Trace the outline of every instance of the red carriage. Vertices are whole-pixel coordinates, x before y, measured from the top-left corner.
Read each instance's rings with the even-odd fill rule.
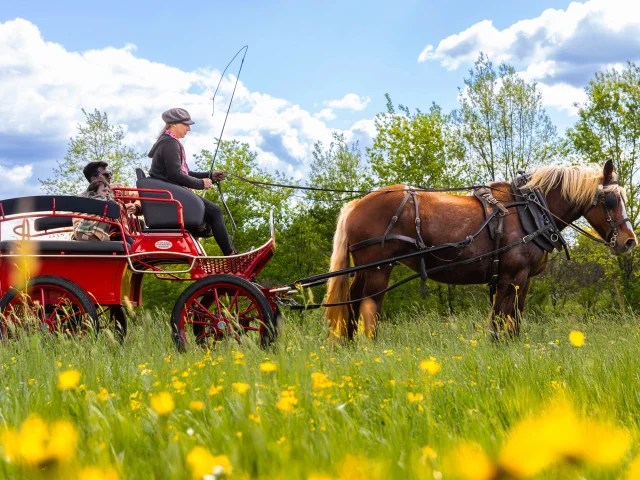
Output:
[[[116,190],[118,200],[132,199],[123,190],[137,192],[142,206],[142,216],[125,215],[117,203],[72,196],[35,196],[0,201],[0,226],[13,220],[19,240],[0,240],[0,338],[8,338],[28,324],[43,330],[85,334],[108,323],[115,325],[117,334],[122,338],[126,332],[125,306],[140,306],[143,302],[143,275],[153,275],[162,280],[191,283],[178,298],[171,314],[172,336],[178,349],[183,350],[188,342],[204,343],[230,336],[240,341],[248,334],[254,335],[262,346],[270,345],[277,333],[275,295],[255,283],[255,277],[273,256],[275,245],[272,222],[271,237],[263,246],[243,254],[225,257],[207,256],[197,238],[202,236],[204,208],[199,198],[186,189],[144,176],[139,172],[137,188]],[[120,231],[119,239],[129,237],[129,241],[77,241],[69,239],[73,218],[98,219]]]

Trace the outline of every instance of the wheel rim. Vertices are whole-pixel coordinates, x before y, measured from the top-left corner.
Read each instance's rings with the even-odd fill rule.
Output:
[[[38,329],[53,332],[60,332],[78,334],[86,334],[90,327],[91,323],[88,315],[79,299],[72,293],[65,289],[56,285],[42,284],[29,287],[25,290],[18,292],[1,313],[0,331],[5,339],[8,333],[9,325],[16,327],[24,326],[29,319],[35,321],[35,325]]]
[[[263,336],[265,327],[265,314],[252,294],[243,288],[232,284],[221,283],[209,286],[205,286],[189,297],[182,310],[179,325],[179,333],[182,340],[187,343],[187,325],[191,324],[195,342],[199,344],[205,344],[211,341],[219,341],[226,337],[231,337],[240,343],[245,335],[251,334]]]

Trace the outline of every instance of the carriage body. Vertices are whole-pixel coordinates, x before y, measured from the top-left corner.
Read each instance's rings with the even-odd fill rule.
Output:
[[[20,322],[26,313],[34,316],[52,330],[71,318],[88,316],[96,328],[100,328],[102,315],[126,330],[125,308],[143,305],[143,280],[146,275],[152,275],[161,280],[191,283],[175,304],[171,319],[174,339],[178,348],[184,349],[191,322],[197,341],[209,336],[217,340],[230,331],[232,323],[257,332],[264,338],[266,329],[275,329],[276,305],[269,292],[255,284],[255,277],[276,251],[274,234],[263,246],[243,254],[226,257],[207,256],[193,231],[202,224],[203,211],[189,212],[186,223],[183,204],[174,197],[175,189],[167,184],[144,188],[139,183],[138,188],[117,190],[116,200],[131,201],[133,191],[142,205],[142,218],[125,214],[117,203],[79,197],[59,196],[42,196],[0,200],[0,226],[15,223],[13,230],[17,239],[3,240],[0,232],[0,338],[8,336],[7,325]],[[73,218],[100,220],[119,232],[121,238],[129,237],[130,241],[70,241]],[[183,188],[177,196],[197,207],[197,196]],[[247,303],[249,312],[260,311],[258,317],[240,311]],[[234,323],[228,320],[232,309],[236,309]],[[201,300],[213,295],[216,301],[208,303]],[[218,296],[223,296],[232,304],[225,306]],[[185,296],[194,286],[197,295]],[[249,298],[243,304],[238,298]],[[261,322],[259,327],[250,323]]]

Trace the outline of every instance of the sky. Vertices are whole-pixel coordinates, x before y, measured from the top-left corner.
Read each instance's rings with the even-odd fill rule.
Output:
[[[640,0],[586,0],[579,2],[540,0],[527,2],[460,0],[440,1],[394,0],[301,2],[285,1],[223,1],[159,2],[113,0],[105,2],[31,0],[27,2],[7,2],[0,11],[0,199],[41,193],[38,180],[48,177],[57,161],[62,159],[85,109],[106,111],[111,122],[122,126],[126,133],[125,142],[140,152],[147,152],[162,124],[160,114],[171,107],[186,107],[196,123],[184,142],[189,157],[204,148],[212,149],[220,131],[235,77],[225,76],[212,118],[210,99],[224,67],[242,45],[250,46],[224,137],[249,143],[263,167],[303,178],[316,140],[328,144],[335,130],[366,148],[375,133],[373,118],[385,109],[385,92],[397,103],[425,110],[435,101],[447,111],[457,107],[458,88],[481,50],[495,62],[508,61],[528,80],[538,81],[546,108],[561,133],[576,120],[574,103],[584,101],[584,87],[597,71],[640,59]],[[235,75],[237,64],[229,69]]]

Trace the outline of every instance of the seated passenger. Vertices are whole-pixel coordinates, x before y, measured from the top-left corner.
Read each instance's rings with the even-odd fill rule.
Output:
[[[90,216],[96,218],[96,220],[77,218],[73,218],[73,226],[74,230],[73,237],[75,240],[86,241],[108,241],[112,240],[121,241],[121,234],[119,229],[108,223],[97,220],[98,216]],[[105,201],[115,201],[120,204],[121,210],[126,214],[127,208],[123,202],[114,200],[114,196],[106,180],[100,178],[93,181],[82,195],[87,198]],[[133,239],[125,235],[127,241],[131,246]]]
[[[115,184],[110,184],[114,174],[108,169],[108,163],[104,161],[95,161],[93,162],[89,162],[83,169],[83,173],[90,185],[94,180],[102,179],[107,183],[112,192],[124,187],[123,185]],[[132,200],[134,199],[124,201],[126,208],[127,214],[141,215],[141,205],[139,200]],[[136,191],[122,191],[117,194],[120,196],[139,197]],[[86,192],[83,192],[80,196],[87,197]]]
[[[213,182],[223,180],[226,172],[221,171],[211,172],[195,172],[189,170],[186,160],[186,153],[180,140],[190,131],[190,125],[194,124],[188,112],[181,108],[173,108],[163,113],[162,118],[165,124],[148,155],[152,160],[149,176],[166,182],[179,185],[188,189],[205,190],[211,187]],[[205,207],[205,222],[211,230],[215,239],[224,255],[232,255],[236,253],[231,244],[224,220],[221,208],[205,198],[201,198]]]

